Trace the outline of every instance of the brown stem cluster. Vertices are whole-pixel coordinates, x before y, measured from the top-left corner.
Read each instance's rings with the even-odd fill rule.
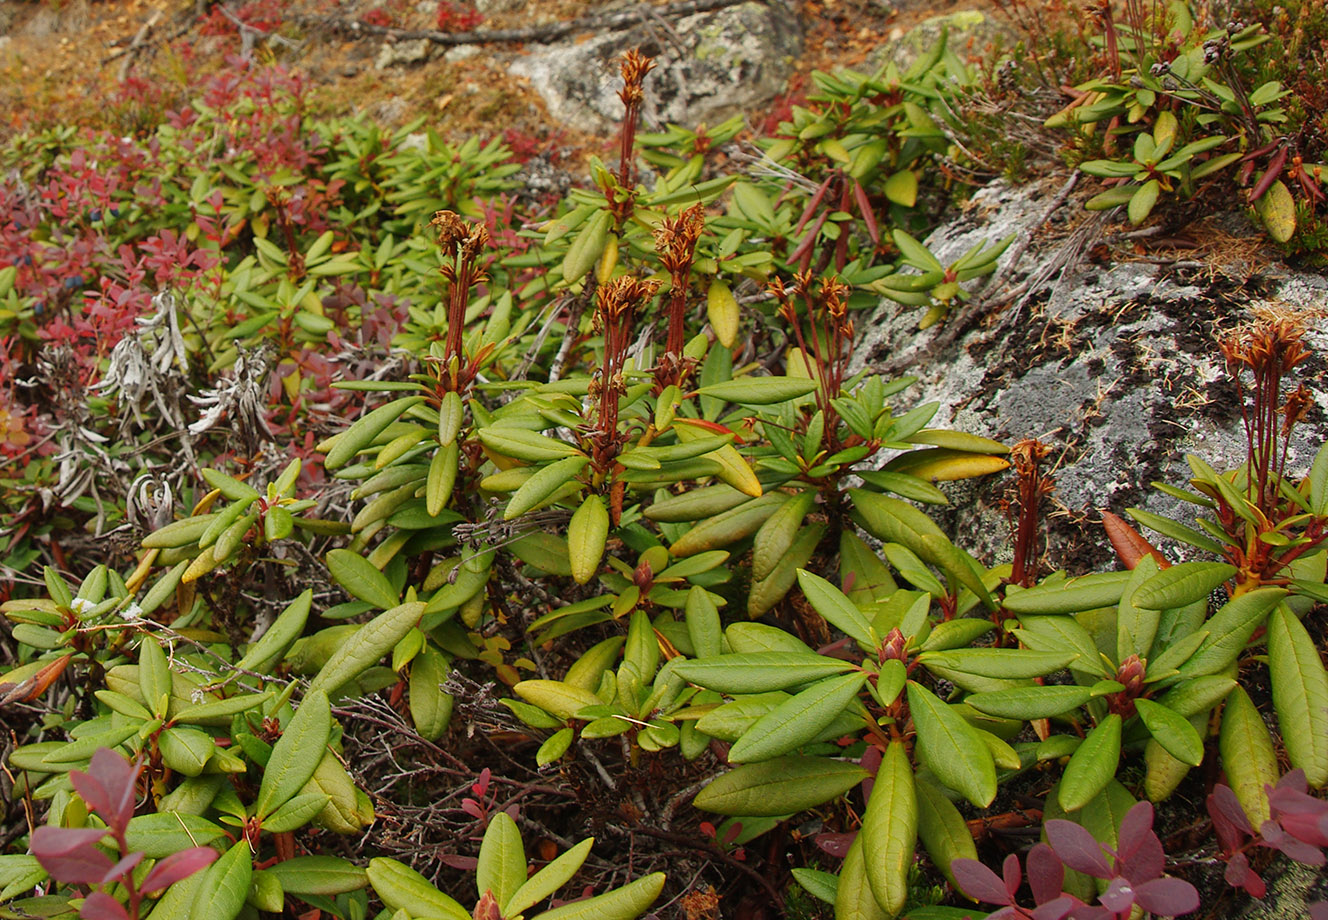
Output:
[[[442,210],[435,213],[431,223],[437,230],[437,242],[447,261],[439,270],[448,283],[447,330],[444,346],[443,367],[451,389],[460,391],[470,382],[473,369],[465,366],[463,347],[464,320],[472,286],[488,279],[481,266],[482,257],[489,244],[489,233],[483,224],[469,224],[453,211]]]

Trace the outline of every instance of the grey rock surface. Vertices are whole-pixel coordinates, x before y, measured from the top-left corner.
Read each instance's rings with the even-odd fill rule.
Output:
[[[427,62],[432,56],[436,46],[426,39],[386,42],[381,45],[375,60],[375,69],[382,70],[397,66],[408,66]]]
[[[619,58],[627,49],[638,48],[657,59],[657,67],[646,79],[645,125],[654,127],[673,122],[693,127],[703,123],[714,124],[733,115],[758,109],[774,99],[791,73],[793,60],[801,53],[802,35],[795,12],[779,1],[746,3],[709,13],[693,14],[670,24],[648,21],[627,31],[598,35],[584,41],[538,46],[509,65],[510,74],[528,79],[545,103],[554,121],[587,132],[612,131],[621,120]]]
[[[1158,260],[1075,265],[1017,310],[1009,308],[939,348],[928,346],[944,334],[944,325],[920,333],[915,327],[921,313],[884,300],[862,325],[856,366],[904,366],[919,382],[903,395],[907,405],[935,401],[940,405],[934,424],[1014,442],[1035,436],[1052,449],[1047,461],[1057,484],[1049,523],[1051,562],[1081,571],[1110,565],[1096,522],[1100,508],[1120,514],[1135,506],[1190,522],[1195,509],[1150,487],[1155,480],[1183,487],[1191,474],[1184,455],[1194,453],[1219,470],[1235,468],[1245,460],[1245,439],[1240,402],[1217,347],[1220,334],[1252,318],[1259,308],[1312,311],[1306,342],[1314,354],[1295,373],[1313,389],[1317,403],[1291,445],[1287,469],[1304,472],[1327,433],[1328,343],[1328,277],[1283,268],[1252,274],[1203,263],[1180,267],[1164,256]],[[996,278],[1009,285],[1036,274],[1057,251],[1035,235],[1056,187],[1012,187],[999,182],[976,193],[965,213],[937,230],[924,242],[945,264],[982,239],[1033,239],[1015,266],[1017,243],[1003,257]],[[1002,487],[987,483],[977,486],[956,484],[950,523],[956,541],[994,563],[1009,544],[1009,527],[996,508]],[[1153,535],[1177,559],[1199,552]]]
[[[917,58],[931,50],[945,33],[947,40],[947,48],[957,53],[961,59],[982,55],[993,44],[1012,44],[1013,32],[988,10],[963,9],[925,19],[899,37],[893,37],[867,57],[867,66],[860,69],[873,72],[891,61],[904,73]]]

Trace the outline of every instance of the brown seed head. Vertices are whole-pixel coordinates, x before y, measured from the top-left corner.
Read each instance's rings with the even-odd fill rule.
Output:
[[[703,206],[698,203],[686,209],[674,218],[665,217],[653,233],[662,266],[673,275],[686,271],[692,262],[697,244],[705,223]]]
[[[637,49],[632,49],[623,54],[621,69],[624,85],[619,94],[620,100],[630,109],[640,105],[644,98],[643,86],[644,78],[655,66],[655,61],[642,53]]]

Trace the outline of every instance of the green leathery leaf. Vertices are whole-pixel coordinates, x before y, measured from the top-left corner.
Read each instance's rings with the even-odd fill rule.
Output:
[[[310,612],[313,594],[312,589],[306,589],[281,612],[258,641],[253,644],[235,666],[237,670],[264,672],[278,662],[294,642],[302,636]]]
[[[1292,767],[1303,769],[1310,788],[1319,788],[1328,783],[1328,677],[1315,642],[1301,621],[1283,604],[1274,609],[1267,622],[1267,642],[1273,702],[1287,754]]]
[[[522,883],[513,893],[502,908],[503,917],[515,917],[554,893],[571,879],[579,870],[587,857],[593,844],[593,838],[587,838],[560,855]]]
[[[772,651],[725,655],[701,660],[683,661],[676,665],[674,673],[685,680],[723,693],[736,694],[759,693],[786,689],[855,669],[852,663],[818,655],[814,653]]]
[[[362,626],[337,647],[310,683],[309,691],[318,690],[333,693],[387,655],[408,632],[417,625],[427,605],[417,601],[399,605],[382,613]]]
[[[1177,564],[1158,572],[1137,588],[1132,596],[1132,603],[1138,607],[1154,610],[1182,607],[1206,597],[1215,589],[1237,574],[1236,567],[1227,563],[1196,561]]]
[[[1122,723],[1120,715],[1111,713],[1089,733],[1071,756],[1058,787],[1059,804],[1067,812],[1077,811],[1101,792],[1113,778],[1120,759],[1121,729]]]
[[[409,703],[412,721],[419,735],[429,741],[436,741],[446,731],[452,715],[454,702],[452,695],[441,688],[447,677],[449,669],[446,657],[430,645],[426,645],[411,662],[409,680]]]
[[[536,463],[567,458],[581,453],[575,446],[523,428],[507,427],[488,427],[479,430],[478,435],[484,445],[499,454],[519,460]]]
[[[1177,759],[1191,766],[1198,766],[1203,760],[1203,741],[1187,719],[1163,705],[1147,699],[1136,699],[1135,704],[1139,717],[1155,740]]]
[[[1021,687],[969,695],[963,700],[982,713],[999,717],[1026,720],[1058,716],[1078,708],[1088,702],[1093,697],[1092,688],[1069,685]]]
[[[328,697],[324,691],[311,689],[274,746],[265,770],[254,808],[256,816],[261,820],[297,793],[310,779],[323,755],[333,725]]]
[[[572,241],[564,257],[562,264],[562,275],[565,282],[570,284],[579,280],[595,265],[604,249],[614,218],[609,209],[597,210]]]
[[[994,799],[996,791],[996,772],[991,752],[973,727],[948,705],[914,680],[907,683],[908,702],[917,735],[917,754],[919,759],[945,785],[963,795],[977,807],[985,807]]]
[[[1047,615],[1075,613],[1119,604],[1123,591],[1131,576],[1129,571],[1088,575],[1053,583],[1043,583],[1026,590],[1007,593],[1003,605],[1010,612],[1022,615]]]
[[[655,502],[642,512],[647,519],[663,523],[675,523],[697,521],[728,511],[753,500],[749,496],[728,484],[721,483],[693,490]]]
[[[935,665],[949,670],[970,673],[986,677],[1004,679],[1021,679],[1046,676],[1064,668],[1077,657],[1076,653],[1055,651],[1036,651],[1025,649],[966,648],[947,651],[927,651],[918,656],[917,660],[925,666]]]
[[[1186,718],[1207,713],[1218,703],[1223,700],[1236,685],[1235,679],[1222,675],[1210,675],[1182,681],[1155,700]]]
[[[1150,555],[1145,555],[1137,563],[1123,592],[1117,611],[1116,662],[1123,662],[1133,654],[1147,660],[1157,630],[1160,613],[1155,609],[1137,606],[1133,602],[1133,596],[1140,586],[1152,578],[1159,570],[1157,561]]]
[[[857,764],[814,756],[783,756],[757,763],[744,764],[716,778],[697,795],[692,803],[698,808],[723,815],[780,817],[818,806],[846,792],[870,775]]]
[[[602,705],[600,698],[592,691],[560,681],[541,679],[522,681],[513,686],[513,691],[524,700],[565,721],[583,708]]]
[[[942,872],[953,887],[960,889],[950,869],[953,860],[960,858],[978,859],[974,839],[963,817],[955,806],[943,793],[929,781],[918,779],[915,785],[918,814],[918,835],[933,862]]]
[[[482,840],[476,868],[476,882],[477,892],[480,897],[490,891],[499,905],[506,903],[525,881],[527,874],[526,856],[520,832],[512,818],[504,812],[499,811],[492,818]]]
[[[707,591],[699,585],[694,585],[689,589],[685,606],[685,617],[688,633],[694,649],[696,659],[716,657],[722,653],[723,635],[718,608]]]
[[[537,507],[564,485],[573,480],[589,461],[589,457],[581,455],[569,457],[556,461],[541,469],[525,481],[513,494],[503,514],[504,520],[511,520]]]
[[[819,900],[831,905],[835,903],[837,896],[839,877],[829,872],[802,867],[792,868],[791,873],[800,886],[808,893]]]
[[[1237,659],[1258,627],[1263,624],[1268,614],[1287,594],[1284,588],[1263,587],[1246,593],[1229,601],[1204,624],[1208,636],[1194,653],[1179,668],[1182,677],[1187,678],[1217,673]]]
[[[810,742],[843,711],[856,696],[866,679],[865,671],[822,679],[793,696],[759,719],[730,749],[728,757],[730,763],[742,763],[767,760],[790,752]]]
[[[252,858],[248,841],[242,838],[234,844],[202,874],[190,915],[196,917],[207,917],[211,920],[232,920],[240,914],[249,891],[252,874]]]
[[[610,524],[610,518],[601,496],[592,494],[586,497],[569,522],[567,534],[569,556],[573,578],[579,584],[587,584],[598,570],[604,551]]]
[[[368,879],[378,897],[389,910],[405,910],[413,920],[471,920],[471,915],[458,902],[439,891],[419,873],[399,861],[385,857],[379,857],[370,860],[367,870]]]
[[[212,737],[200,730],[180,727],[171,727],[162,731],[158,737],[159,750],[164,764],[176,772],[186,776],[199,776],[214,752],[215,746]]]
[[[570,727],[565,727],[557,731],[542,743],[536,753],[536,760],[537,766],[541,767],[561,759],[568,749],[574,737],[574,730]]]
[[[648,909],[662,891],[666,878],[664,873],[657,872],[601,895],[564,905],[536,915],[530,920],[633,920]]]
[[[1276,784],[1280,774],[1277,757],[1269,732],[1258,710],[1242,687],[1237,686],[1232,691],[1224,708],[1219,736],[1219,751],[1229,784],[1253,826],[1257,829],[1271,816],[1265,786]]]
[[[816,521],[810,523],[798,530],[796,537],[786,552],[765,579],[753,583],[748,596],[747,613],[749,618],[758,618],[781,601],[792,587],[797,577],[797,571],[810,561],[828,526],[825,522]]]
[[[369,446],[387,427],[398,420],[407,410],[425,401],[423,396],[416,395],[396,399],[366,414],[350,426],[346,431],[319,445],[317,449],[326,450],[325,469],[334,470],[344,465],[364,448]]]
[[[752,580],[758,582],[766,579],[778,564],[795,540],[801,527],[803,520],[814,504],[814,494],[809,491],[803,491],[787,499],[758,529],[753,541]]]
[[[1319,517],[1328,514],[1328,441],[1326,441],[1317,452],[1308,477],[1310,506],[1312,513]]]
[[[359,553],[345,549],[334,549],[327,552],[326,561],[331,577],[351,595],[384,611],[395,606],[399,603],[399,596],[386,576],[369,562]]]
[[[835,920],[890,920],[894,915],[887,913],[878,903],[868,878],[866,863],[863,853],[863,838],[860,832],[851,845],[841,867],[835,894],[834,911]]]
[[[264,870],[280,881],[283,892],[295,895],[311,895],[333,896],[361,889],[369,883],[366,871],[343,858],[330,856],[311,855],[295,857],[275,863]]]
[[[799,586],[814,609],[830,624],[859,642],[870,647],[877,644],[870,621],[842,592],[823,578],[804,569],[797,569],[797,575]]]
[[[744,405],[766,405],[786,402],[813,392],[818,387],[814,380],[795,377],[753,377],[749,376],[701,387],[696,392],[698,396],[714,398]]]
[[[676,557],[682,557],[716,549],[733,543],[756,532],[761,526],[788,498],[782,493],[771,492],[701,521],[669,545],[670,554]]]
[[[282,833],[296,830],[304,826],[321,813],[330,801],[330,796],[323,792],[297,794],[277,808],[262,821],[262,829],[270,833]]]
[[[895,740],[888,747],[878,769],[872,791],[863,816],[860,837],[867,881],[877,903],[887,916],[897,916],[902,910],[908,897],[908,877],[916,847],[918,824],[918,808],[914,776],[905,745]]]
[[[856,533],[846,529],[840,538],[840,581],[846,596],[856,604],[868,604],[884,600],[896,591],[898,586],[885,563]]]
[[[429,466],[426,479],[425,505],[427,513],[431,516],[438,516],[448,503],[454,488],[460,461],[460,446],[455,437],[451,442],[435,452]]]
[[[126,841],[131,851],[142,851],[147,858],[160,859],[180,850],[199,845],[206,845],[223,836],[224,832],[222,827],[202,817],[192,814],[163,811],[131,818],[126,834]]]
[[[163,718],[167,715],[167,707],[172,687],[172,677],[166,655],[154,636],[144,635],[140,644],[138,678],[139,688],[146,706],[152,713],[154,717]]]
[[[465,407],[461,396],[458,392],[450,390],[443,396],[439,407],[438,436],[439,444],[443,447],[449,447],[456,441],[464,418]]]

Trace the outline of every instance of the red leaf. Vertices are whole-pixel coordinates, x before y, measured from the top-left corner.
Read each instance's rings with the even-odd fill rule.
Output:
[[[822,833],[815,836],[814,841],[818,848],[829,855],[840,858],[844,858],[857,835],[856,831],[848,833]]]
[[[960,889],[966,896],[985,903],[1007,906],[1013,904],[1013,897],[1007,889],[1005,882],[984,864],[976,860],[965,858],[959,858],[951,861],[951,870]]]
[[[30,702],[40,697],[63,672],[72,658],[72,654],[62,656],[44,666],[32,676],[16,685],[0,684],[0,706],[5,706],[12,702]]]
[[[1063,891],[1064,877],[1064,866],[1051,847],[1044,843],[1037,843],[1030,851],[1027,857],[1026,864],[1029,883],[1035,902],[1040,905],[1047,904],[1060,897]]]
[[[879,230],[870,201],[862,185],[854,178],[853,183],[853,189],[857,204],[869,236],[875,245],[879,245],[880,241]]]
[[[1157,562],[1160,568],[1168,568],[1171,564],[1163,554],[1126,521],[1111,512],[1103,510],[1101,513],[1104,529],[1114,550],[1125,567],[1132,570],[1145,555],[1152,556]]]
[[[793,231],[793,235],[800,233],[822,202],[834,177],[834,173],[827,177],[809,200],[799,221]],[[822,215],[822,224],[824,221],[824,215]]]
[[[1189,913],[1198,909],[1200,902],[1198,893],[1194,886],[1181,879],[1165,877],[1151,880],[1135,887],[1134,892],[1134,901],[1146,911],[1159,916],[1177,916]]]
[[[121,904],[109,895],[103,892],[96,892],[85,899],[78,916],[84,920],[129,920],[127,912]]]
[[[1010,853],[1003,862],[1002,871],[1003,882],[1011,903],[1013,902],[1022,882],[1022,872],[1017,854]]]
[[[1281,174],[1288,154],[1287,146],[1281,146],[1270,159],[1268,167],[1250,192],[1249,200],[1252,204],[1264,195]]]
[[[1091,833],[1081,826],[1070,821],[1061,819],[1054,819],[1046,822],[1044,826],[1049,844],[1064,863],[1075,870],[1100,878],[1111,878],[1113,873],[1103,854],[1101,846]]]
[[[209,847],[193,847],[170,855],[155,864],[142,883],[140,890],[147,894],[164,889],[206,867],[219,857],[217,851]]]
[[[145,854],[141,852],[131,852],[109,869],[100,884],[108,884],[129,874],[142,860]]]
[[[44,826],[37,829],[32,835],[31,846],[32,853],[51,876],[59,881],[80,884],[98,884],[113,864],[106,855],[96,848],[96,844],[107,834],[102,829],[73,829]]]

